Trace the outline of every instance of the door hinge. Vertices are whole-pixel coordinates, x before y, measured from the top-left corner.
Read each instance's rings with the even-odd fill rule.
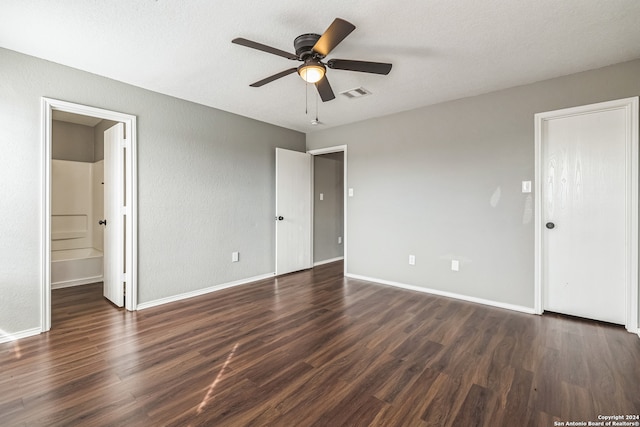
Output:
[[[123,215],[128,215],[128,210],[126,206],[121,206],[120,209],[120,214]]]
[[[127,281],[127,275],[128,274],[124,273],[123,272],[122,277],[123,286],[126,290],[126,286],[125,284]]]
[[[123,148],[128,148],[129,146],[130,139],[126,138],[124,138],[121,140],[120,147]]]

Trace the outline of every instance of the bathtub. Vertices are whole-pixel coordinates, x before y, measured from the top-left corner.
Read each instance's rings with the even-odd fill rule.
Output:
[[[103,252],[92,248],[84,248],[80,249],[56,250],[51,252],[51,285],[52,289],[69,287],[98,282],[103,280]]]

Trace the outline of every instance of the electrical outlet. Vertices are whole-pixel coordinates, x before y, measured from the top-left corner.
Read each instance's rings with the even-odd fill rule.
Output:
[[[454,271],[459,271],[459,261],[457,260],[452,260],[451,263],[451,270]]]
[[[239,260],[239,252],[232,252],[232,262],[238,262]]]
[[[409,255],[409,265],[415,265],[416,260],[415,259],[415,255]]]

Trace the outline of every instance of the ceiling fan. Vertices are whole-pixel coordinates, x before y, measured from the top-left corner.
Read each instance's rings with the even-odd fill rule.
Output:
[[[323,102],[333,100],[335,96],[326,76],[326,68],[370,73],[386,75],[390,72],[393,64],[341,59],[331,59],[325,62],[321,61],[356,28],[354,25],[337,17],[322,35],[312,33],[299,35],[294,41],[295,54],[242,38],[236,38],[231,41],[233,43],[276,55],[289,59],[303,62],[301,66],[290,68],[249,85],[253,87],[259,87],[297,71],[301,78],[307,82],[315,85]]]

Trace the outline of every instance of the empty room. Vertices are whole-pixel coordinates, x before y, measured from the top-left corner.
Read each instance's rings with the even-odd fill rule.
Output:
[[[637,0],[340,1],[86,1],[4,0],[0,5],[0,285],[0,426],[640,426],[639,162],[640,4]]]

